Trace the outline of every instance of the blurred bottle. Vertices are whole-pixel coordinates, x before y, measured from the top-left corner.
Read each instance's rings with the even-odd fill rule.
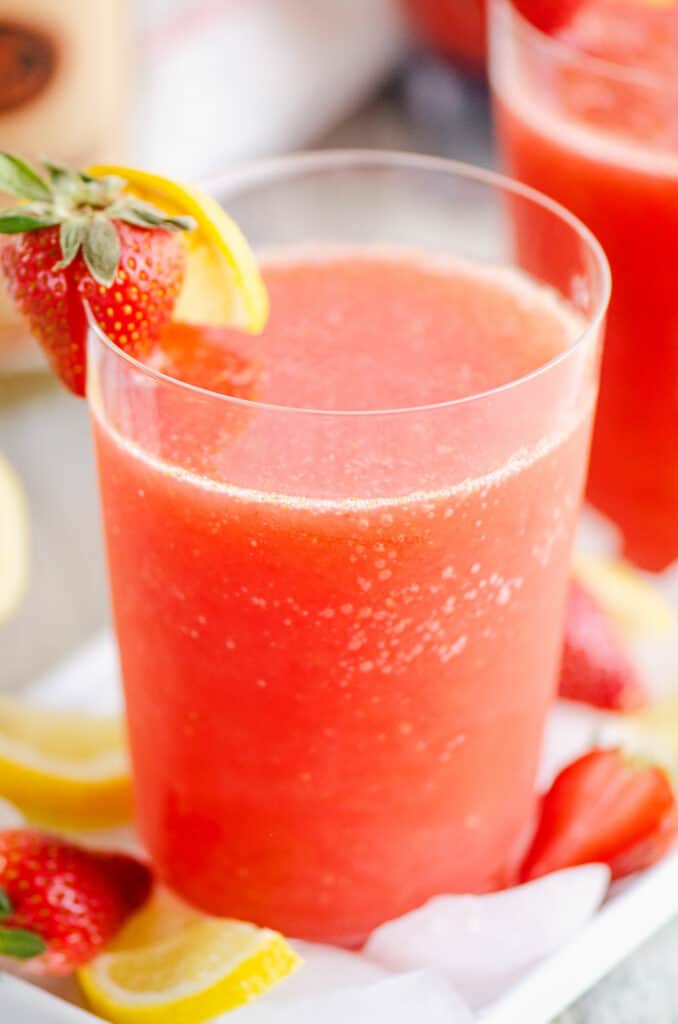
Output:
[[[34,160],[46,157],[54,161],[81,166],[105,160],[119,160],[126,146],[127,102],[131,71],[130,3],[126,0],[0,0],[0,144],[3,149]],[[22,368],[38,362],[37,349],[0,289],[0,370]]]
[[[485,0],[402,0],[412,23],[420,35],[433,49],[467,69],[477,73],[484,73],[486,47]]]

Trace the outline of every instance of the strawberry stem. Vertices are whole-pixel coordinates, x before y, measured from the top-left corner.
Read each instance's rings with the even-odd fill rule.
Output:
[[[120,254],[119,241],[114,221],[121,221],[149,230],[160,229],[171,232],[192,231],[198,226],[190,216],[170,215],[147,202],[125,192],[126,180],[115,175],[98,177],[48,162],[42,164],[47,176],[47,181],[24,161],[17,157],[0,151],[0,191],[24,200],[19,205],[0,210],[0,234],[21,234],[56,225],[60,226],[61,259],[55,264],[56,271],[68,267],[81,252],[91,276],[102,286],[110,287],[116,276]]]
[[[21,960],[30,959],[44,953],[47,947],[42,938],[36,934],[23,929],[0,927],[0,955],[13,957]]]

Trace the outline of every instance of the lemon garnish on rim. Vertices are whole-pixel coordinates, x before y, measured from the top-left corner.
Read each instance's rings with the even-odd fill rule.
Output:
[[[18,606],[27,586],[29,557],[28,516],[26,500],[19,480],[9,463],[0,455],[0,624],[7,620]]]
[[[97,177],[111,175],[126,179],[125,191],[162,209],[170,215],[189,215],[197,222],[197,228],[185,234],[188,255],[186,277],[174,313],[174,319],[192,323],[238,327],[250,333],[260,333],[266,324],[269,308],[268,295],[255,257],[241,230],[215,199],[196,188],[143,170],[113,165],[98,165],[87,171]]]
[[[130,820],[132,807],[131,787],[124,727],[120,716],[100,716],[41,708],[25,702],[2,697],[0,701],[0,794],[21,809],[28,819],[48,827],[82,830],[117,825]]]
[[[209,917],[190,909],[159,888],[149,904],[129,922],[107,950],[78,973],[78,982],[89,1005],[95,1012],[116,1024],[198,1024],[249,1002],[291,973],[301,960],[280,934],[239,921]]]

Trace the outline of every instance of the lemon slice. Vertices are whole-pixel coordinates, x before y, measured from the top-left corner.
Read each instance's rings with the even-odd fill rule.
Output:
[[[26,590],[28,578],[28,563],[29,541],[27,505],[21,484],[10,464],[0,455],[0,624],[7,620],[18,606]]]
[[[250,333],[260,333],[266,324],[269,308],[268,295],[254,255],[239,227],[213,198],[195,188],[143,170],[111,165],[98,165],[87,171],[96,176],[115,175],[127,180],[126,191],[161,208],[171,215],[190,215],[197,223],[197,229],[184,235],[188,250],[187,273],[173,318],[186,322],[238,327]]]
[[[0,698],[0,794],[21,809],[28,818],[44,826],[72,829],[85,829],[116,825],[130,820],[132,803],[130,779],[124,729],[119,716],[105,717],[45,709],[7,698]]]
[[[120,1024],[197,1024],[249,1002],[291,973],[300,963],[300,959],[280,934],[242,922],[205,916],[180,903],[163,890],[158,890],[149,905],[130,921],[106,952],[78,972],[78,981],[89,1006],[107,1020]]]
[[[674,694],[655,703],[645,710],[628,718],[626,722],[627,732],[626,745],[631,749],[637,749],[642,756],[649,756],[664,766],[672,778],[675,786],[678,786],[678,695]]]
[[[678,695],[672,695],[656,703],[649,708],[633,718],[634,723],[644,732],[662,739],[669,743],[673,750],[675,756],[678,757]]]
[[[622,561],[596,558],[590,556],[576,555],[574,563],[574,574],[603,606],[621,630],[629,637],[656,636],[671,633],[676,627],[676,616],[671,606],[653,586],[638,572]]]

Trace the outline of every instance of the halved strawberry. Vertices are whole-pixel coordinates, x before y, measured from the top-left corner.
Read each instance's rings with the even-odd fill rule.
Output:
[[[648,704],[649,695],[625,647],[623,639],[608,616],[590,592],[578,580],[573,579],[570,584],[565,627],[559,687],[559,696],[572,700],[586,703],[605,709],[625,712],[636,710]]]
[[[85,299],[104,333],[116,344],[137,357],[148,352],[171,317],[184,278],[186,257],[183,242],[177,233],[195,227],[192,218],[169,216],[147,203],[122,193],[126,181],[116,176],[96,177],[45,162],[45,177],[17,157],[0,153],[0,190],[20,198],[23,204],[0,211],[0,234],[8,235],[0,253],[0,264],[10,295],[45,351],[54,371],[75,394],[84,395],[86,375],[86,328]]]
[[[621,749],[596,749],[579,758],[560,772],[543,799],[538,829],[520,871],[523,882],[565,868],[591,862],[607,863],[616,878],[649,866],[665,853],[678,834],[678,812],[672,785],[665,771],[659,766],[632,760]]]
[[[149,868],[138,860],[123,854],[90,851],[52,836],[29,830],[18,829],[0,832],[0,955],[29,961],[28,967],[35,973],[66,974],[92,959],[115,935],[129,915],[141,907],[150,895],[152,878]]]
[[[652,865],[662,858],[675,844],[678,833],[678,808],[674,808],[660,820],[657,826],[648,833],[638,838],[635,842],[611,857],[608,862],[613,878],[621,878]]]

